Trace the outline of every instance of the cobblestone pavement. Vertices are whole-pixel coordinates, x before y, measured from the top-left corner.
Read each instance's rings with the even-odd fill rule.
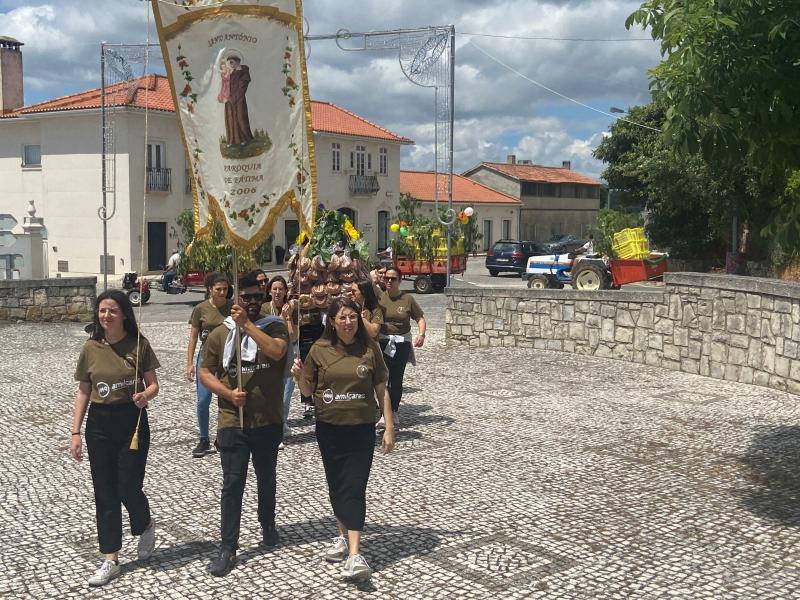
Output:
[[[221,471],[217,455],[193,460],[189,453],[195,442],[193,392],[182,376],[187,328],[184,324],[149,324],[145,329],[164,367],[158,372],[163,388],[151,411],[152,445],[145,487],[158,520],[158,548],[149,563],[135,562],[135,541],[127,535],[121,554],[124,575],[99,591],[86,589],[86,578],[99,564],[88,461],[77,465],[66,455],[74,384],[70,378],[85,334],[74,325],[12,325],[0,327],[0,440],[0,530],[2,537],[0,596],[4,598],[554,598],[797,598],[800,590],[800,460],[800,405],[795,395],[630,364],[542,351],[446,349],[441,331],[433,332],[416,368],[409,368],[397,452],[376,458],[369,490],[364,552],[376,572],[371,583],[358,586],[340,580],[337,568],[319,557],[334,532],[321,464],[311,428],[293,407],[291,441],[279,457],[278,524],[283,543],[271,551],[260,550],[252,477],[245,496],[240,563],[226,579],[215,579],[206,573],[218,536]]]

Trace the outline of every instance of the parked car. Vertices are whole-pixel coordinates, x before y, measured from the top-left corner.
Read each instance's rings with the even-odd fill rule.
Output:
[[[572,252],[580,248],[584,245],[585,241],[571,234],[553,236],[549,241],[544,244],[546,250],[545,254],[566,254]]]
[[[547,253],[546,248],[536,242],[513,240],[499,240],[493,244],[492,248],[487,251],[485,265],[492,277],[496,276],[501,272],[515,272],[524,277],[528,261],[528,257]]]

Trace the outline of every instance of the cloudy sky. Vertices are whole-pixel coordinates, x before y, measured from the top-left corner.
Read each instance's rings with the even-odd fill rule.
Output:
[[[455,169],[460,172],[484,160],[503,161],[508,153],[545,165],[561,165],[561,160],[571,160],[573,169],[598,177],[603,165],[590,156],[613,118],[586,109],[534,84],[489,57],[486,53],[527,77],[570,98],[605,112],[612,106],[624,108],[649,101],[647,71],[659,61],[658,47],[645,31],[626,31],[623,21],[641,2],[622,0],[305,0],[304,8],[310,35],[331,34],[343,28],[355,32],[455,24],[457,33],[456,80]],[[25,101],[31,103],[99,86],[99,42],[139,43],[147,40],[146,3],[136,0],[0,0],[0,34],[24,41]],[[412,85],[401,72],[396,52],[342,52],[333,40],[310,42],[309,74],[312,98],[333,102],[417,142],[403,155],[403,168],[433,169],[433,136],[434,102],[432,90]],[[543,39],[529,40],[495,36],[621,40],[597,42]]]

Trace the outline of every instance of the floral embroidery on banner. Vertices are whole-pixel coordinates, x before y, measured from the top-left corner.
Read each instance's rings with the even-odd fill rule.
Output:
[[[181,53],[181,46],[178,44],[178,54],[175,59],[185,82],[184,88],[179,92],[179,96],[183,99],[186,104],[186,107],[189,113],[194,114],[196,101],[197,102],[198,96],[192,89],[191,83],[194,79],[190,70],[189,69],[188,58]]]

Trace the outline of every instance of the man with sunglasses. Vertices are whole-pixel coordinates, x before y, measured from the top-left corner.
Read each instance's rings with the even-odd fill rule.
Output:
[[[289,339],[287,326],[280,317],[260,315],[262,304],[270,297],[263,290],[253,272],[240,278],[238,302],[231,307],[231,316],[210,334],[203,349],[200,372],[201,384],[218,396],[218,431],[216,440],[223,470],[223,485],[221,495],[221,545],[218,557],[212,561],[209,570],[213,576],[226,576],[235,565],[240,529],[242,500],[249,462],[252,456],[258,491],[258,517],[262,527],[263,545],[276,546],[280,539],[275,526],[276,470],[278,447],[282,437],[283,417],[283,380]],[[238,390],[238,377],[235,347],[237,326],[241,335],[242,390]],[[243,407],[244,425],[240,426],[239,407]]]

